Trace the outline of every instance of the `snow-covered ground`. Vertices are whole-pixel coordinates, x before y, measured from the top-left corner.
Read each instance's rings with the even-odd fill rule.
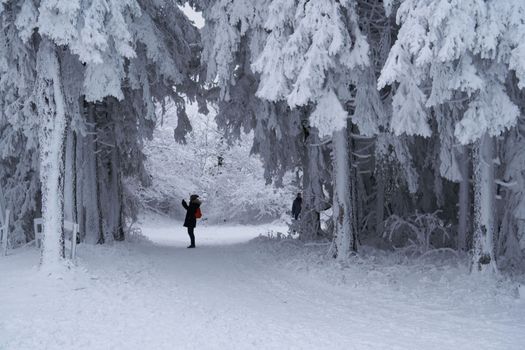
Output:
[[[466,267],[455,260],[410,261],[377,252],[367,252],[344,265],[325,258],[326,246],[308,245],[288,240],[252,239],[270,230],[276,232],[286,230],[277,226],[199,226],[196,231],[198,249],[186,249],[189,240],[180,224],[157,216],[144,220],[142,230],[154,243],[142,240],[105,246],[79,246],[78,268],[50,278],[37,270],[38,254],[31,246],[0,258],[0,349],[351,349],[472,349],[525,350],[525,299],[512,282],[470,276]]]

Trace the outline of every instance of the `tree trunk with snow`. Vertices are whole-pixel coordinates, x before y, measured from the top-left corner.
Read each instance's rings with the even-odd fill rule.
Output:
[[[460,251],[467,251],[467,238],[470,227],[469,223],[471,206],[470,191],[470,160],[468,148],[464,146],[459,160],[462,179],[459,185],[458,222],[458,230],[457,249]]]
[[[84,240],[86,235],[85,226],[85,212],[83,202],[84,204],[84,175],[83,171],[85,167],[84,166],[84,161],[85,157],[84,152],[84,139],[80,133],[75,134],[75,179],[75,210],[75,220],[79,225],[80,230],[79,235],[81,240]]]
[[[84,227],[81,228],[85,234],[85,241],[92,244],[98,243],[101,234],[100,230],[100,222],[98,192],[97,188],[98,178],[97,163],[96,158],[97,158],[95,142],[96,131],[95,120],[95,106],[91,103],[87,105],[87,118],[88,130],[86,136],[84,137],[82,151],[83,149],[82,184],[82,205],[83,219]]]
[[[319,202],[324,197],[321,184],[319,171],[317,162],[320,155],[319,145],[317,146],[311,142],[307,142],[305,153],[303,160],[303,200],[301,213],[300,234],[301,239],[306,240],[313,240],[318,238],[321,233],[321,228],[319,206]],[[318,141],[318,138],[311,134],[308,138]]]
[[[37,80],[37,108],[41,121],[39,133],[40,157],[40,171],[42,198],[43,242],[41,262],[43,266],[50,267],[56,266],[60,262],[63,242],[62,237],[63,205],[63,179],[64,173],[63,150],[64,135],[66,126],[65,104],[61,84],[59,63],[55,48],[49,41],[43,40],[38,51],[37,58],[38,75]]]
[[[76,219],[75,207],[76,195],[76,165],[75,159],[76,157],[75,150],[74,133],[69,126],[66,130],[64,161],[65,162],[64,181],[64,220],[75,221]]]
[[[351,251],[355,251],[355,236],[352,223],[353,217],[353,212],[351,194],[351,182],[352,172],[350,168],[350,145],[348,141],[347,128],[334,132],[333,137],[333,172],[334,184],[333,207],[334,235],[335,245],[333,255],[339,259],[345,259],[349,255]]]
[[[473,271],[490,271],[494,272],[497,270],[494,252],[494,241],[495,220],[494,216],[495,212],[495,193],[494,170],[494,139],[486,132],[477,143],[475,149],[474,167],[475,193],[474,203],[475,207],[475,228],[473,238]]]

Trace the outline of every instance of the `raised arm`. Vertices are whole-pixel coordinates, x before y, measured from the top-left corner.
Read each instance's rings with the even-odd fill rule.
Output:
[[[183,198],[182,202],[182,206],[187,210],[188,210],[188,206],[185,200]]]

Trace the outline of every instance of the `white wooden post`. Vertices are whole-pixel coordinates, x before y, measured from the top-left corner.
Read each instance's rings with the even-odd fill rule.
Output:
[[[35,240],[35,244],[37,248],[41,248],[42,244],[42,238],[43,222],[42,218],[37,218],[35,219],[34,220],[34,228]]]
[[[73,234],[74,240],[73,239],[74,245],[73,253],[72,255],[72,259],[75,259],[76,257],[76,252],[77,242],[79,231],[79,224],[75,223]]]
[[[66,249],[69,249],[69,257],[71,260],[75,260],[76,254],[77,237],[79,229],[79,224],[68,221],[64,221],[63,228],[64,226],[64,245]]]
[[[76,257],[76,251],[77,241],[79,230],[79,225],[76,223],[68,221],[63,221],[64,235],[64,247],[66,251],[66,257],[74,261]],[[38,248],[41,248],[42,244],[42,240],[43,222],[42,218],[35,218],[34,221],[35,243]]]

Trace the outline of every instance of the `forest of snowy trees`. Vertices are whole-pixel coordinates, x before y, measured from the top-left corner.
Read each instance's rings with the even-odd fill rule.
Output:
[[[493,271],[522,267],[525,263],[525,38],[525,1],[519,0],[131,0],[0,0],[0,183],[11,217],[10,244],[13,248],[33,240],[33,218],[42,217],[44,241],[42,265],[54,265],[63,255],[62,220],[79,222],[82,241],[93,244],[126,239],[126,222],[137,215],[136,196],[127,185],[132,178],[147,187],[151,181],[145,166],[145,140],[151,137],[165,106],[177,106],[176,142],[184,142],[193,125],[185,109],[188,102],[198,104],[201,114],[216,109],[216,123],[226,141],[233,145],[243,134],[253,134],[252,153],[262,159],[266,180],[280,186],[289,173],[300,174],[303,209],[298,231],[300,240],[330,240],[330,255],[342,261],[365,245],[411,248],[423,253],[436,247],[470,253],[473,271]],[[187,3],[202,14],[206,24],[200,31],[180,9]]]

